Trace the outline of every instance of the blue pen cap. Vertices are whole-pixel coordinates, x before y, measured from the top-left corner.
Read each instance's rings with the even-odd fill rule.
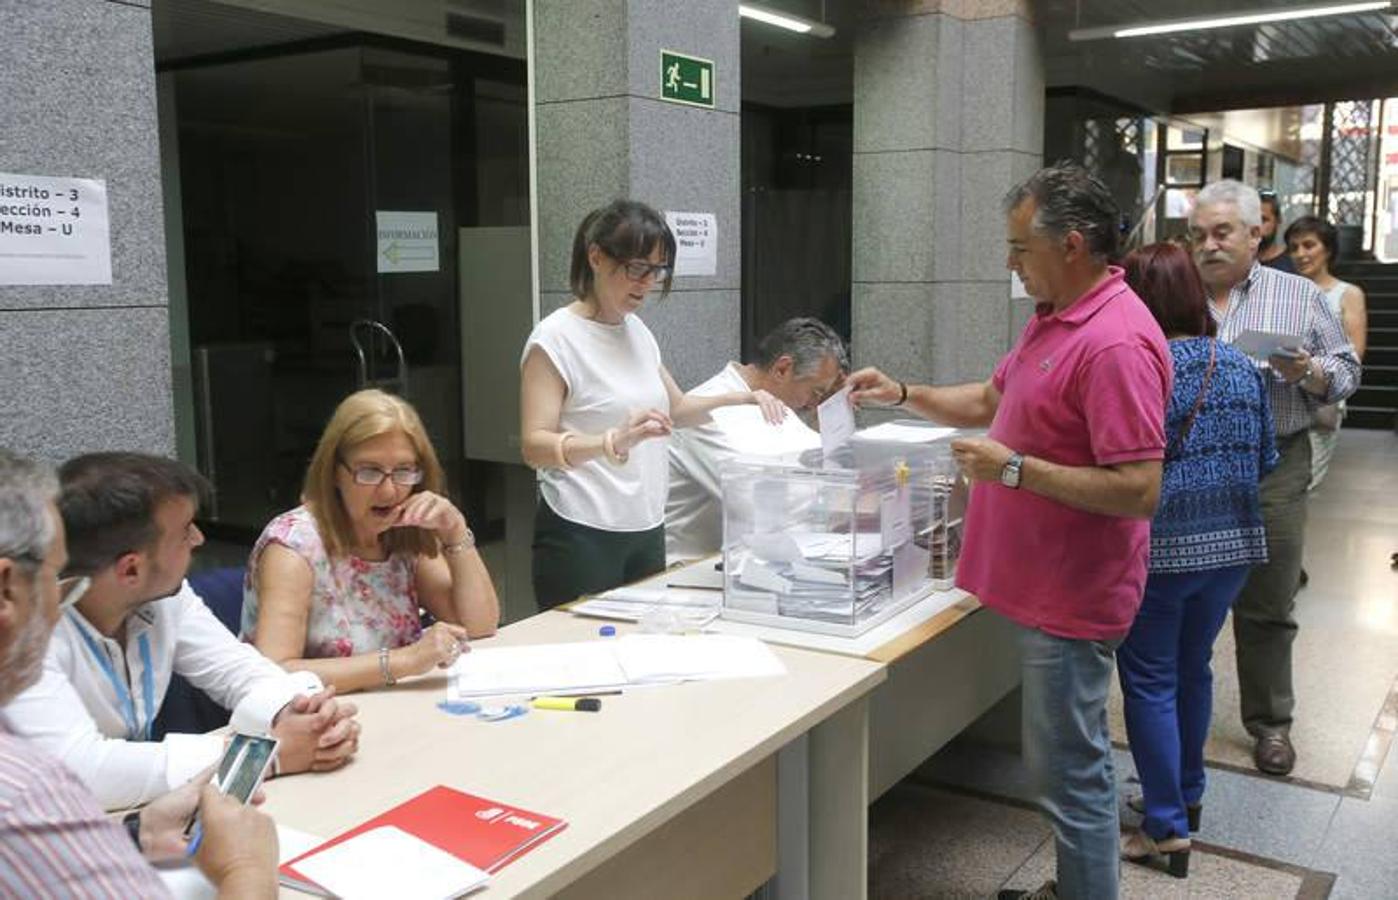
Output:
[[[611,637],[616,635],[616,630],[615,626],[609,625],[604,625],[599,628],[599,635],[603,637]]]

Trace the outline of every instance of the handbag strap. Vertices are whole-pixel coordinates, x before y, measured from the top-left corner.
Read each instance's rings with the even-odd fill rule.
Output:
[[[1215,366],[1216,358],[1216,339],[1211,339],[1209,359],[1196,400],[1179,433],[1167,449],[1166,458],[1170,458],[1176,456],[1184,443],[1206,398]]]

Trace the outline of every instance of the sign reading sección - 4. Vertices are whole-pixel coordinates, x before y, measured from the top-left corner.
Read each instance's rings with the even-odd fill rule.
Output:
[[[111,255],[106,186],[105,180],[0,173],[0,285],[71,285],[112,283]]]
[[[709,108],[714,108],[714,63],[709,60],[661,49],[661,100]]]
[[[677,255],[674,264],[674,275],[679,276],[711,276],[716,274],[717,246],[717,234],[716,217],[714,213],[665,211],[664,216],[675,238]]]
[[[376,231],[377,237],[376,260],[378,273],[435,272],[440,270],[438,220],[436,212],[410,212],[377,210],[376,215]]]

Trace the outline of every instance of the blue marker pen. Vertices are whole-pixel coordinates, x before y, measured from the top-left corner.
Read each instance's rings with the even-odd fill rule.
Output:
[[[203,834],[201,821],[196,821],[186,852],[186,857],[191,857],[195,856],[201,844]]]

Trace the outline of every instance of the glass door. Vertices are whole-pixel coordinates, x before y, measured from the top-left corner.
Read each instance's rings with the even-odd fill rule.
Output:
[[[275,514],[296,505],[306,464],[332,410],[348,393],[368,383],[407,396],[422,414],[457,499],[471,494],[464,450],[457,236],[460,227],[495,223],[483,206],[511,197],[510,211],[527,210],[527,147],[515,141],[508,148],[517,158],[508,178],[491,158],[492,192],[478,188],[485,159],[478,120],[498,120],[498,105],[477,103],[476,83],[486,79],[524,90],[524,62],[361,34],[346,35],[172,66],[180,177],[196,434],[200,467],[215,484],[218,499],[206,513],[221,536],[248,541]],[[467,513],[489,531],[490,515]]]

